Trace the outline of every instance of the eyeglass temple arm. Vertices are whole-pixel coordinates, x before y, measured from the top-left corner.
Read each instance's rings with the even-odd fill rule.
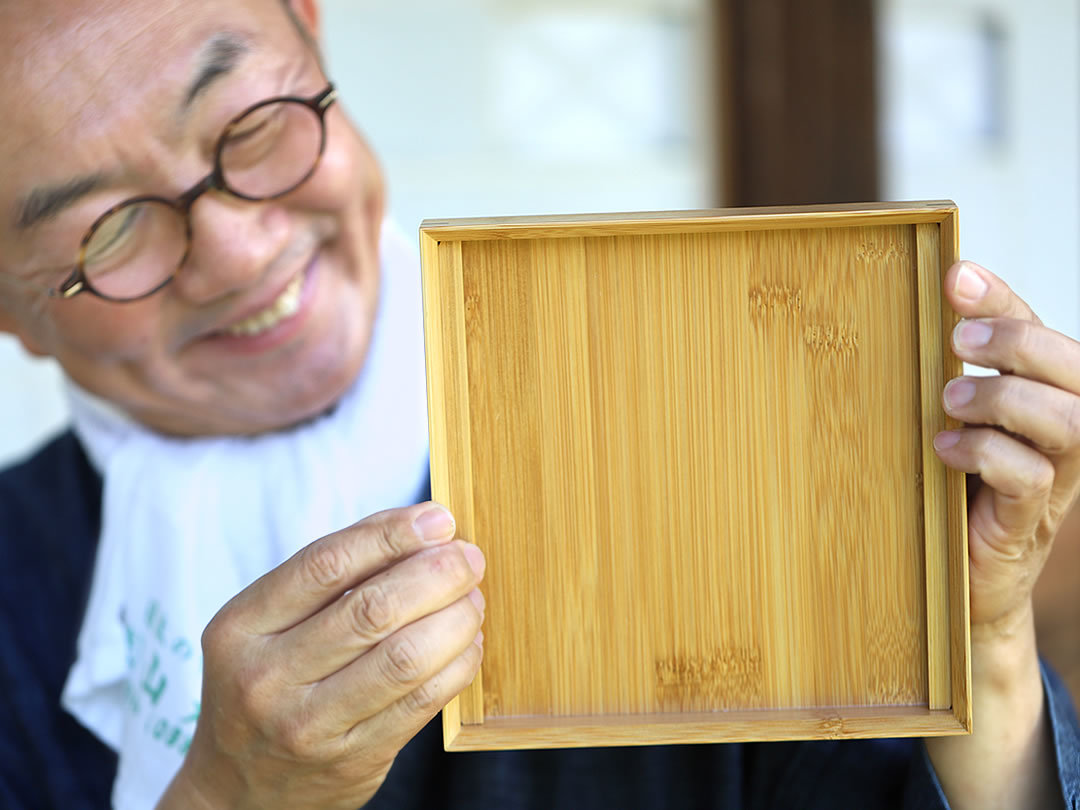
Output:
[[[57,287],[49,290],[47,295],[51,298],[58,298],[64,300],[69,299],[84,291],[85,287],[85,282],[76,274],[66,280]]]
[[[317,100],[317,106],[320,111],[324,111],[337,100],[338,94],[337,88],[332,83],[321,96]]]

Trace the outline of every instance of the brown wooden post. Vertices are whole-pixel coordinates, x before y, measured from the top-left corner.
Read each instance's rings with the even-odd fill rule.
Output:
[[[874,20],[874,0],[716,0],[716,69],[718,73],[718,182],[723,204],[736,206],[870,201],[878,198],[878,154]]]

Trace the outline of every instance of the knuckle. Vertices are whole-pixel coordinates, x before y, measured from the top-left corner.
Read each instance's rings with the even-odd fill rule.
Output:
[[[402,539],[402,526],[405,522],[403,518],[384,513],[374,525],[373,540],[378,547],[381,555],[387,559],[396,559],[404,553],[405,544]]]
[[[1042,352],[1041,345],[1042,332],[1034,323],[1024,320],[1010,320],[1007,327],[1012,333],[1012,340],[1016,356],[1024,360],[1036,360]]]
[[[226,653],[230,645],[230,636],[227,618],[223,616],[223,612],[219,612],[206,626],[201,635],[201,646],[205,659],[214,659],[220,654]]]
[[[438,676],[419,686],[403,698],[404,707],[409,714],[426,716],[435,714],[443,707],[440,698],[441,691],[439,687],[440,682]]]
[[[1052,497],[1048,505],[1046,519],[1044,525],[1046,528],[1045,537],[1052,538],[1057,534],[1057,529],[1072,509],[1072,503],[1069,499],[1054,498]]]
[[[474,574],[460,546],[456,544],[448,548],[442,549],[427,558],[428,569],[431,575],[449,582],[456,586],[463,586],[473,581]]]
[[[1025,421],[1022,415],[1031,409],[1026,401],[1028,394],[1025,390],[1026,381],[1010,375],[984,379],[980,384],[987,390],[987,396],[989,413],[984,414],[989,422],[1002,426],[1011,431],[1021,430]]]
[[[464,631],[471,633],[470,640],[480,629],[483,622],[483,616],[481,612],[469,597],[463,597],[457,604],[459,611],[463,613],[461,625]]]
[[[380,556],[388,560],[394,560],[405,556],[410,550],[411,542],[415,537],[408,511],[403,509],[394,509],[378,513],[369,519],[370,541],[376,545]]]
[[[350,556],[345,544],[338,542],[319,541],[307,547],[303,553],[302,560],[304,568],[309,577],[320,587],[330,589],[343,583],[347,580],[350,569]]]
[[[244,627],[241,612],[229,603],[218,612],[205,627],[200,636],[200,644],[204,660],[209,664],[220,664],[235,660],[238,649],[251,643],[251,637]]]
[[[278,700],[279,683],[272,673],[264,667],[256,665],[239,668],[233,676],[240,713],[244,716],[259,722],[269,718]]]
[[[352,632],[363,638],[385,634],[393,625],[395,618],[394,601],[384,584],[373,581],[354,591],[349,598],[347,615],[351,625]]]
[[[303,761],[310,761],[318,758],[320,747],[320,742],[312,724],[301,715],[292,717],[281,723],[278,729],[278,737],[280,744],[291,757]]]
[[[1046,495],[1052,491],[1055,478],[1055,471],[1053,466],[1044,456],[1038,455],[1029,466],[1026,483],[1029,489],[1033,494],[1041,496]]]
[[[471,683],[479,671],[483,657],[483,650],[481,646],[470,643],[464,654],[466,656],[468,667],[468,683]]]
[[[1060,446],[1052,449],[1057,452],[1065,452],[1080,446],[1080,397],[1070,395],[1068,404],[1065,409],[1063,420],[1064,430],[1064,436]]]
[[[394,639],[389,642],[386,651],[386,663],[389,676],[394,683],[413,683],[420,679],[425,673],[425,658],[415,643],[409,639],[404,637]]]
[[[981,382],[989,391],[989,397],[993,414],[998,415],[1013,413],[1017,406],[1023,407],[1023,391],[1019,380],[1011,375],[992,377]]]
[[[409,714],[420,716],[431,716],[441,710],[451,695],[456,694],[472,682],[480,668],[483,655],[482,650],[475,644],[470,643],[462,653],[444,670],[402,698],[402,704]]]
[[[984,463],[986,458],[991,457],[995,447],[1002,435],[997,430],[975,429],[968,432],[966,439],[969,444],[971,456],[980,464]]]

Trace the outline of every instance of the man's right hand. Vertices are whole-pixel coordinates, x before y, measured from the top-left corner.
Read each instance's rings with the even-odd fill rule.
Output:
[[[380,513],[312,544],[247,588],[222,608],[203,634],[204,671],[201,713],[189,753],[159,807],[292,808],[357,808],[371,799],[383,782],[398,752],[442,707],[472,681],[481,663],[484,602],[477,588],[485,562],[479,548],[454,538],[454,521],[445,509],[431,503]]]

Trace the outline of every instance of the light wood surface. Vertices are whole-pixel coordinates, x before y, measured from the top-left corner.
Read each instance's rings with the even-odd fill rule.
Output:
[[[643,215],[431,224],[422,228],[433,496],[454,510],[461,535],[479,544],[487,554],[485,652],[481,675],[443,714],[449,749],[957,733],[970,728],[967,637],[963,478],[948,475],[928,447],[944,424],[940,389],[959,370],[941,337],[953,314],[942,309],[941,274],[955,251],[955,207],[935,204]]]
[[[925,543],[925,571],[927,616],[946,615],[948,607],[947,524],[944,500],[938,496],[943,491],[945,473],[943,465],[937,463],[929,443],[944,421],[934,387],[925,385],[921,387],[921,404],[923,448],[920,488],[923,496],[923,527]],[[938,269],[940,250],[940,229],[934,224],[915,225],[920,348],[941,346],[940,290]],[[951,677],[947,624],[928,622],[928,704],[931,711],[951,706]],[[941,351],[919,351],[921,379],[939,379],[943,377]]]

